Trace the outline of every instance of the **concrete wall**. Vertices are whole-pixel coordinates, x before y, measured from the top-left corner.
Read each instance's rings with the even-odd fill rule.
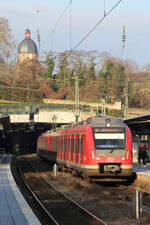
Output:
[[[46,104],[75,104],[75,102],[70,100],[65,100],[49,99],[45,99],[42,101]],[[114,104],[105,104],[105,107],[111,109],[121,110],[121,101],[117,102],[114,102]],[[85,102],[80,101],[79,104],[82,105],[88,105],[92,107],[101,107],[102,105],[101,103],[97,103]]]
[[[51,112],[39,112],[39,114],[35,114],[34,117],[34,122],[47,123],[65,123],[71,123],[76,121],[74,112],[62,112],[55,111]],[[10,122],[13,123],[28,123],[29,121],[29,114],[25,114],[23,115],[10,115]],[[91,114],[80,114],[79,121],[81,121],[93,116],[95,116],[95,113]]]

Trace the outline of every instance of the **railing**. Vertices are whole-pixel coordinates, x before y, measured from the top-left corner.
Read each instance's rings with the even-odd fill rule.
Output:
[[[0,104],[0,113],[17,114],[29,114],[30,112],[34,112],[35,114],[39,112],[40,111],[75,111],[75,107],[74,104],[42,104],[38,105],[24,104]],[[94,112],[94,113],[98,112],[98,107],[93,107],[81,105],[79,105],[79,110],[83,111],[81,112],[85,112],[89,113]]]

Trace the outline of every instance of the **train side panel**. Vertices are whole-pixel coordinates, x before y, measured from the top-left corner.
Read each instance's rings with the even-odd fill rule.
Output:
[[[45,134],[40,136],[38,140],[38,154],[47,159],[61,166],[68,167],[66,168],[74,169],[84,176],[97,177],[127,177],[132,175],[132,138],[130,130],[126,125],[121,124],[120,128],[119,123],[114,127],[106,128],[105,123],[101,124],[98,119],[97,121],[100,123],[94,123],[93,127],[91,124],[86,125],[78,126],[64,130],[58,131],[59,132]],[[111,145],[108,145],[107,137],[111,140]]]

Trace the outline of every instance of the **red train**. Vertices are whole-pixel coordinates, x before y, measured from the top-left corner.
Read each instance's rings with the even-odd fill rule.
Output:
[[[43,134],[38,138],[37,149],[37,154],[42,157],[55,163],[61,168],[61,167],[76,171],[79,175],[93,179],[104,178],[118,178],[116,179],[129,178],[132,174],[132,138],[130,130],[127,125],[124,124],[121,119],[118,118],[98,116],[100,117],[95,117],[61,130],[61,129],[54,132],[47,132]]]

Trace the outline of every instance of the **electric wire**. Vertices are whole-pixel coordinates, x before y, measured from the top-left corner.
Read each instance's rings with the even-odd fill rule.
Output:
[[[72,10],[71,6],[72,4],[72,0],[70,0],[70,50],[71,52],[72,44]]]
[[[82,42],[88,38],[88,37],[96,28],[110,13],[123,1],[121,0],[119,0],[108,12],[104,14],[104,15],[92,28],[80,41],[76,44],[72,50],[73,51],[74,50],[81,45]]]
[[[140,43],[146,39],[150,37],[150,32],[147,33],[147,34],[142,37],[139,38],[134,41],[133,41],[129,43],[128,42],[128,47],[126,47],[126,51],[123,50],[123,48],[119,48],[121,49],[117,51],[115,55],[116,57],[120,59],[124,57],[123,56],[126,52],[126,55],[128,55],[130,51],[135,51],[132,49],[136,47],[137,50],[136,44],[137,46],[137,43]]]
[[[44,43],[44,45],[47,41],[50,35],[52,36],[51,47],[52,50],[53,48],[53,43],[54,35],[55,31],[61,20],[70,6],[70,8],[72,7],[70,5],[72,4],[72,0],[69,0],[68,4],[67,5],[63,11],[58,18],[52,30],[51,31],[51,32],[46,39]],[[71,11],[71,9],[69,10]]]

